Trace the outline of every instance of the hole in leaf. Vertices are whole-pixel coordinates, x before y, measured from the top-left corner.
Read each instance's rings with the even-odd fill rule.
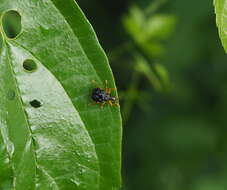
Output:
[[[21,26],[21,18],[20,14],[17,11],[11,10],[7,12],[6,12],[3,17],[2,20],[3,28],[4,32],[7,37],[12,39],[13,38],[17,37],[21,31],[22,27]]]
[[[34,72],[37,68],[37,64],[32,60],[30,59],[28,59],[23,62],[23,67],[26,71],[30,72]]]
[[[32,100],[31,102],[30,100],[30,105],[35,108],[37,108],[41,107],[41,102],[37,100]]]
[[[15,91],[11,90],[9,90],[7,94],[7,98],[10,100],[14,100],[14,99],[16,95]]]

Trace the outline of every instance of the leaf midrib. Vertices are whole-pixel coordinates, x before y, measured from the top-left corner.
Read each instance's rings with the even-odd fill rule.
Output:
[[[28,117],[24,107],[24,105],[21,98],[20,93],[21,95],[20,90],[18,86],[17,80],[15,76],[15,73],[12,66],[12,62],[10,58],[10,51],[7,43],[6,40],[3,39],[3,48],[5,45],[6,50],[6,54],[8,61],[9,66],[11,74],[12,75],[14,84],[16,88],[15,90],[17,95],[18,95],[18,100],[21,107],[26,124],[29,134],[29,138],[31,138],[32,145],[31,143],[32,149],[32,153],[35,159],[35,175],[36,177],[37,163],[37,157],[36,153],[34,149],[35,145],[35,140],[34,140],[32,131],[30,127]],[[14,189],[16,190],[16,181],[15,166],[14,168],[14,173],[15,181],[13,185]],[[12,162],[13,164],[13,161]]]

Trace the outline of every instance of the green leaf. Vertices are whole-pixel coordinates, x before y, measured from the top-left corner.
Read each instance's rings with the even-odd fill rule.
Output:
[[[0,49],[0,93],[1,97],[0,102],[0,190],[7,190],[89,190],[114,190],[119,188],[121,183],[120,171],[121,167],[121,119],[119,109],[115,107],[106,106],[102,109],[98,106],[90,106],[91,101],[90,94],[94,86],[90,81],[95,80],[104,89],[103,81],[108,80],[110,88],[115,87],[112,73],[105,54],[98,42],[97,38],[91,26],[76,3],[72,0],[65,2],[61,0],[42,0],[38,1],[24,0],[1,0],[0,4],[1,26]],[[8,30],[7,19],[9,10],[14,10],[21,18],[21,32]]]
[[[219,35],[221,39],[222,43],[223,46],[226,52],[227,52],[227,1],[225,0],[214,0],[215,11],[216,15],[216,21],[219,32]]]

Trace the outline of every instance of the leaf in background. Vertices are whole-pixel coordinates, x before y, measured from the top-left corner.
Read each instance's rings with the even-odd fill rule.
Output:
[[[149,64],[146,60],[145,58],[140,55],[137,55],[136,58],[136,65],[135,67],[136,71],[142,74],[147,78],[150,83],[157,91],[161,91],[162,89],[162,85],[161,87],[160,81],[156,75],[151,68]]]
[[[124,16],[123,19],[123,23],[126,30],[136,42],[140,42],[144,40],[144,37],[142,29],[143,27],[146,23],[145,16],[141,9],[135,6],[134,6],[130,8],[130,10],[129,14]],[[142,35],[141,33],[142,31]]]
[[[146,28],[144,27],[146,35],[146,39],[145,40],[153,39],[154,40],[164,40],[168,39],[173,32],[175,28],[176,22],[176,17],[172,15],[164,14],[157,14],[147,19]]]
[[[128,33],[141,49],[150,57],[160,57],[163,53],[163,47],[162,43],[164,39],[165,40],[170,37],[170,36],[173,32],[176,24],[176,17],[172,15],[164,14],[158,14],[150,16],[146,15],[144,11],[135,6],[133,6],[130,10],[129,14],[124,17],[123,22],[125,28]]]
[[[214,0],[215,11],[216,15],[216,21],[219,32],[219,35],[221,39],[222,43],[223,46],[226,52],[227,52],[227,15],[226,17],[227,13],[227,1],[225,0]]]
[[[0,189],[37,190],[73,189],[112,190],[119,188],[121,181],[120,171],[121,165],[121,120],[118,108],[106,106],[102,110],[97,106],[89,106],[90,101],[90,92],[94,87],[90,81],[95,80],[103,87],[103,80],[108,79],[110,87],[114,87],[113,77],[106,57],[91,26],[76,3],[72,0],[66,2],[59,0],[43,0],[39,1],[21,0],[12,1],[2,0],[0,4],[0,11],[2,22],[1,30],[3,41],[0,57],[0,93],[1,97],[0,106]],[[15,36],[10,36],[14,31],[8,31],[4,20],[11,11],[4,13],[10,9],[20,14],[22,31]]]

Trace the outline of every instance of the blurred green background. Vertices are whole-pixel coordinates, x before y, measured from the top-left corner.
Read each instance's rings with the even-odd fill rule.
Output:
[[[124,124],[123,149],[123,190],[227,190],[227,130],[226,126],[227,120],[227,57],[221,45],[216,27],[213,0],[126,0],[107,1],[103,0],[77,0],[97,33],[99,39],[109,58],[115,77],[121,99],[121,105]]]

